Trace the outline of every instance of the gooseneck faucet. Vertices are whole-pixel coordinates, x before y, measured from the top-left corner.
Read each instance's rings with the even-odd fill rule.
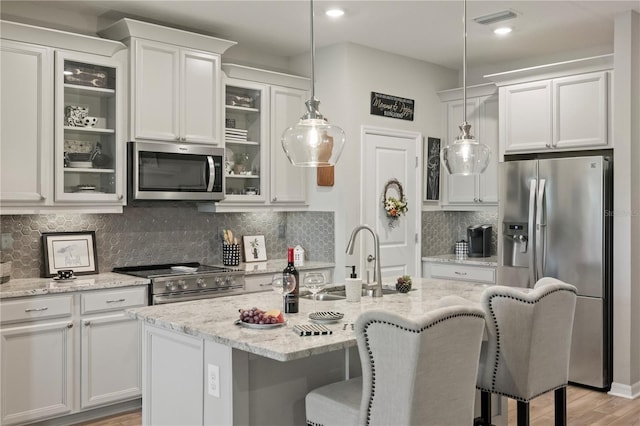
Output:
[[[347,246],[346,253],[352,255],[354,250],[356,236],[362,229],[369,231],[373,237],[374,249],[374,262],[375,260],[374,278],[375,286],[372,295],[374,297],[382,297],[383,293],[382,286],[382,281],[380,261],[380,248],[378,235],[376,233],[373,228],[366,224],[357,226],[352,232]]]

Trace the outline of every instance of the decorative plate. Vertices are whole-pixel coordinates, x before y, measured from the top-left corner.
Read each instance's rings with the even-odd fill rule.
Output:
[[[309,319],[313,322],[321,324],[329,323],[333,323],[339,321],[344,317],[344,313],[329,311],[323,311],[319,312],[314,312],[309,314]]]
[[[282,323],[266,324],[260,324],[250,323],[244,322],[238,319],[233,323],[235,324],[245,328],[256,329],[271,329],[280,327],[286,325],[286,321]]]

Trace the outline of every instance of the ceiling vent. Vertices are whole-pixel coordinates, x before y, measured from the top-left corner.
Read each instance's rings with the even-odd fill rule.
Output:
[[[519,15],[515,11],[508,9],[505,10],[489,14],[474,18],[472,19],[477,23],[485,25],[490,25],[499,22],[515,18]]]

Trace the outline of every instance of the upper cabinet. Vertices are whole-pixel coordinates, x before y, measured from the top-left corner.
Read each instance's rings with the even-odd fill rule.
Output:
[[[610,55],[485,76],[499,84],[500,108],[500,155],[563,150],[599,149],[613,147],[609,132],[610,91],[612,74],[612,55]]]
[[[124,18],[99,33],[103,36],[125,42],[130,48],[131,73],[130,84],[130,139],[157,140],[212,144],[222,144],[222,96],[220,55],[236,43],[230,41]]]
[[[498,199],[497,183],[498,119],[498,97],[496,85],[491,84],[467,87],[466,121],[471,124],[471,133],[479,142],[487,145],[491,151],[490,163],[485,171],[479,175],[450,175],[443,168],[443,190],[442,205],[446,207],[473,209],[483,206],[496,206]],[[462,88],[443,91],[438,93],[443,103],[443,115],[446,132],[444,144],[451,144],[460,133],[459,127],[463,121],[463,111]]]
[[[292,166],[282,149],[281,138],[284,131],[299,120],[305,109],[304,103],[307,98],[308,78],[233,64],[222,64],[225,96],[226,197],[221,203],[199,205],[200,211],[241,211],[259,208],[296,210],[306,208],[306,169]]]
[[[121,72],[126,62],[125,46],[118,42],[6,21],[2,21],[1,34],[1,126],[0,210],[1,214],[24,214],[59,211],[104,212],[121,212],[124,202],[124,173],[122,147],[124,143],[123,126],[123,106],[124,92]]]

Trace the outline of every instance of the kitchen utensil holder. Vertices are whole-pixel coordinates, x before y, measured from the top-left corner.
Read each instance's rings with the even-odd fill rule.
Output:
[[[223,244],[223,265],[228,266],[238,266],[240,263],[240,248],[239,244]]]

